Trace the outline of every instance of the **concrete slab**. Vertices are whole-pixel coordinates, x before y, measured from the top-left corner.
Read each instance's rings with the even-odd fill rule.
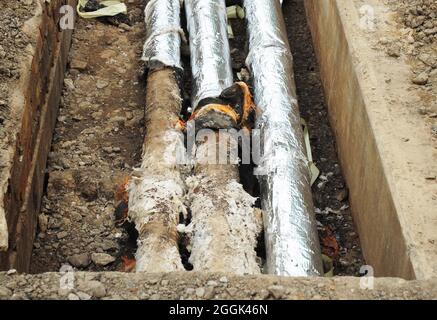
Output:
[[[396,14],[384,1],[370,0],[365,2],[356,0],[306,0],[305,4],[320,65],[323,83],[328,103],[331,123],[336,136],[339,154],[350,192],[351,206],[366,260],[374,268],[376,276],[393,276],[408,279],[425,279],[437,276],[437,182],[426,178],[433,172],[437,172],[437,150],[427,125],[419,115],[411,111],[411,106],[421,102],[420,91],[411,83],[411,70],[406,56],[395,59],[379,48],[377,44],[382,37],[397,39],[401,27],[394,18]]]

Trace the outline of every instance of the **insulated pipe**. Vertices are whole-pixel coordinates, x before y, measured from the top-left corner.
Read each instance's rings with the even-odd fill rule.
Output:
[[[218,104],[223,90],[231,86],[233,82],[229,45],[227,37],[227,24],[225,0],[185,0],[185,5],[190,42],[191,61],[194,89],[192,98],[193,108],[199,117],[188,123],[187,132],[198,133],[194,159],[194,175],[187,180],[189,191],[188,195],[192,216],[192,222],[187,228],[191,236],[191,255],[189,260],[194,271],[223,272],[238,274],[256,274],[260,272],[256,254],[257,237],[262,227],[260,215],[253,207],[255,199],[245,192],[239,181],[238,161],[229,156],[230,144],[236,141],[228,130],[222,130],[219,134],[219,129],[226,126],[222,120],[227,112],[220,112],[228,106]],[[204,109],[217,114],[203,122],[199,120]],[[189,130],[192,124],[199,126],[201,122],[202,127]],[[196,129],[209,129],[203,132]],[[218,159],[225,160],[218,164]]]
[[[171,0],[152,0],[147,5],[145,11],[147,34],[143,58],[146,62],[148,70],[145,117],[146,127],[141,168],[133,173],[129,188],[129,219],[134,222],[139,234],[137,242],[138,246],[136,254],[136,272],[167,272],[184,270],[179,252],[178,243],[179,235],[177,229],[180,213],[186,215],[186,209],[183,203],[186,190],[179,168],[185,154],[184,135],[181,129],[177,127],[182,101],[176,75],[177,69],[181,68],[180,57],[180,24],[179,20],[180,12],[180,2]]]
[[[226,6],[224,0],[210,1],[212,0],[186,0],[185,6],[190,43],[191,63],[193,82],[192,105],[194,110],[198,106],[201,101],[208,98],[216,98],[221,94],[223,90],[229,87],[233,84],[233,77],[231,63],[229,42],[227,36],[227,25]]]
[[[253,77],[255,103],[262,113],[257,119],[256,128],[260,130],[260,139],[262,144],[261,157],[257,171],[261,191],[267,259],[266,264],[267,273],[288,276],[317,276],[323,273],[319,241],[316,229],[308,163],[306,156],[293,72],[293,60],[287,37],[285,24],[281,10],[281,3],[277,0],[244,0],[244,6],[248,23],[249,41],[249,52],[247,63]]]

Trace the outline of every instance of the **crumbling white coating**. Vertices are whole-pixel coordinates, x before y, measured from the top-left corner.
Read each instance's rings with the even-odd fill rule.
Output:
[[[227,272],[240,275],[247,274],[260,274],[260,267],[257,262],[257,257],[255,249],[257,245],[257,238],[262,228],[262,222],[259,213],[253,206],[257,199],[250,196],[237,181],[232,180],[221,188],[211,190],[207,189],[211,184],[211,177],[197,175],[186,180],[189,188],[189,196],[191,203],[192,221],[189,227],[193,230],[186,230],[191,233],[191,255],[189,260],[195,271],[220,272]],[[229,167],[230,171],[236,168]]]
[[[143,154],[143,161],[140,169],[135,171],[128,186],[129,200],[129,218],[134,224],[139,233],[138,244],[136,255],[136,272],[167,272],[184,270],[177,244],[177,228],[180,212],[186,217],[186,209],[184,204],[185,190],[185,185],[180,175],[178,157],[185,155],[185,148],[183,142],[183,135],[181,131],[174,129],[168,129],[163,134],[161,145],[157,147],[155,137],[147,136]]]

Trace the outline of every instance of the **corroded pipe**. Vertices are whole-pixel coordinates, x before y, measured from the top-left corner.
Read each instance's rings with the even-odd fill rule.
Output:
[[[181,68],[180,57],[180,5],[179,1],[167,0],[153,0],[148,3],[145,10],[147,33],[147,39],[144,48],[143,60],[145,60],[148,70],[145,116],[147,130],[145,135],[141,168],[133,174],[129,187],[129,219],[134,222],[139,234],[136,256],[136,272],[167,272],[184,270],[179,252],[178,243],[179,235],[177,229],[180,214],[186,214],[186,209],[183,203],[186,192],[186,188],[179,169],[185,154],[184,135],[181,129],[177,126],[182,105],[182,101],[176,75],[177,70]]]
[[[204,132],[193,130],[198,133],[194,161],[194,175],[188,179],[190,205],[192,214],[192,222],[188,228],[192,244],[190,260],[195,271],[226,272],[237,274],[255,274],[260,272],[255,250],[257,243],[257,236],[261,228],[259,212],[253,209],[255,199],[245,192],[239,181],[238,160],[233,162],[229,154],[230,146],[234,140],[229,131],[218,131],[231,127],[237,123],[227,120],[238,117],[229,106],[220,99],[224,90],[232,86],[233,82],[229,45],[227,35],[227,24],[225,0],[185,0],[185,4],[190,42],[191,61],[194,89],[192,99],[193,109],[195,110],[194,119],[189,125],[194,124],[208,130]],[[225,163],[217,161],[225,158]]]

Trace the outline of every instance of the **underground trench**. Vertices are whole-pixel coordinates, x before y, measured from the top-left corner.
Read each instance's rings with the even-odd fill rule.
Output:
[[[124,196],[123,191],[124,179],[131,175],[133,169],[140,166],[145,123],[141,116],[147,90],[152,90],[140,73],[141,65],[139,61],[141,49],[146,37],[142,20],[142,13],[145,3],[138,1],[128,6],[132,25],[121,23],[114,26],[105,21],[91,21],[79,20],[73,36],[73,44],[64,86],[60,112],[54,133],[53,143],[47,167],[47,181],[30,267],[31,272],[38,273],[58,270],[64,263],[70,263],[80,270],[91,271],[132,271],[131,266],[136,249],[136,242],[138,235],[131,225],[114,226],[114,211],[122,215]],[[295,78],[299,100],[301,115],[307,122],[315,164],[322,171],[312,188],[319,236],[322,253],[334,260],[334,275],[359,275],[359,268],[365,264],[361,252],[358,235],[353,222],[349,206],[347,189],[336,154],[334,138],[330,127],[316,60],[312,46],[302,1],[288,1],[283,6],[287,29],[294,57]],[[248,53],[246,25],[245,20],[231,19],[234,38],[229,40],[234,80],[241,76]],[[171,240],[176,249],[165,256],[175,255],[180,264],[174,269],[167,265],[161,272],[175,270],[192,269],[185,237],[176,240],[177,219],[187,226],[192,218],[192,211],[188,209],[180,220],[180,210],[176,210],[172,221],[156,222],[169,227],[173,222],[175,238]],[[182,120],[191,106],[192,79],[187,48],[182,48],[182,63],[185,71],[173,81],[174,85],[182,84]],[[259,187],[253,173],[253,166],[249,164],[239,168],[239,175],[247,193],[254,197],[260,197]],[[265,259],[264,238],[261,233],[258,237],[257,261],[262,266]],[[187,18],[183,15],[181,20],[184,27]],[[155,253],[164,250],[159,247],[153,249]],[[154,144],[146,142],[146,148]],[[143,162],[152,160],[146,157]],[[258,201],[255,206],[262,207]],[[134,174],[139,179],[142,175]],[[154,90],[165,90],[161,87]]]
[[[98,246],[94,249],[91,245],[91,250],[96,250],[95,255],[95,261],[89,262],[90,264],[86,266],[87,262],[82,265],[75,260],[82,254],[81,250],[84,250],[85,246],[76,246],[77,244],[86,243],[91,238],[81,239],[76,238],[69,240],[67,234],[64,239],[65,232],[62,223],[82,223],[87,219],[81,211],[82,218],[76,217],[77,222],[73,219],[75,215],[62,215],[62,211],[56,205],[54,210],[50,204],[55,201],[59,202],[61,206],[73,200],[67,196],[59,196],[64,193],[68,194],[70,190],[65,191],[64,188],[70,187],[74,184],[74,188],[78,188],[73,192],[80,192],[79,197],[86,206],[85,210],[89,210],[93,213],[100,211],[99,205],[105,209],[107,203],[104,204],[97,199],[97,203],[93,203],[95,197],[111,198],[104,193],[111,193],[106,185],[101,189],[101,178],[95,170],[88,170],[89,164],[80,163],[78,168],[84,167],[85,174],[78,174],[76,171],[71,173],[74,182],[72,185],[65,185],[69,178],[69,174],[63,175],[63,172],[71,170],[68,164],[59,166],[59,161],[50,158],[48,166],[48,176],[47,193],[44,197],[43,204],[43,218],[39,219],[41,225],[38,230],[38,235],[34,247],[31,269],[32,267],[33,272],[57,271],[64,262],[73,262],[78,267],[87,270],[119,270],[124,264],[125,259],[131,260],[136,249],[134,245],[128,245],[128,243],[135,243],[135,239],[136,234],[131,235],[123,228],[119,228],[119,233],[122,233],[122,240],[115,244],[115,241],[107,244],[101,247]],[[322,248],[327,255],[331,255],[336,261],[336,273],[341,274],[345,267],[352,265],[344,274],[347,275],[357,275],[359,266],[363,264],[359,248],[357,235],[351,240],[346,237],[350,236],[346,232],[355,232],[353,229],[353,224],[350,218],[344,219],[350,224],[341,229],[338,226],[342,223],[338,221],[334,221],[334,227],[325,221],[324,225],[319,222],[319,231],[322,239],[326,242],[331,241],[330,246],[322,242]],[[81,41],[85,37],[84,41],[88,40],[80,28],[82,27],[89,28],[89,25],[85,26],[79,25],[79,30],[73,36],[73,47],[72,56],[70,59],[70,67],[67,78],[65,82],[66,86],[64,93],[63,102],[66,100],[71,104],[84,104],[88,106],[89,100],[83,101],[79,99],[73,101],[69,101],[69,93],[70,77],[77,81],[79,87],[81,86],[80,81],[84,81],[84,88],[88,85],[87,79],[83,80],[81,73],[96,74],[100,76],[97,80],[97,93],[93,96],[98,99],[98,95],[104,96],[108,93],[98,93],[98,90],[105,90],[104,86],[109,82],[114,79],[114,74],[106,73],[101,73],[101,66],[99,62],[92,61],[88,62],[84,70],[80,63],[87,59],[84,54],[84,49],[81,50]],[[55,132],[54,144],[63,143],[70,140],[71,137],[79,132],[83,132],[92,122],[88,122],[81,118],[83,113],[74,114],[66,110],[71,117],[71,122],[67,123],[69,119],[64,119],[68,116],[63,115],[64,106],[63,105]],[[315,196],[323,199],[336,197],[337,188],[334,186],[329,191],[330,195],[323,191],[325,185],[330,183],[329,179],[334,180],[341,192],[347,192],[339,171],[338,164],[334,153],[328,161],[331,171],[322,172],[324,178],[318,180],[315,187],[313,188]],[[123,133],[123,129],[115,132],[118,140],[114,141],[114,147],[106,146],[104,150],[114,149],[117,151],[108,154],[111,156],[119,150],[117,146],[124,139],[128,144],[136,140],[136,147],[134,143],[131,151],[127,150],[122,152],[126,152],[125,161],[129,163],[127,168],[123,168],[116,174],[128,176],[129,169],[138,165],[139,156],[141,145],[138,138],[132,139],[135,134],[135,130],[125,130],[130,132]],[[237,38],[230,40],[232,46],[233,66],[234,73],[240,70],[247,55],[244,39],[247,37],[246,26],[243,20],[232,20],[232,24]],[[93,22],[92,27],[101,28],[96,32],[95,36],[101,36],[101,39],[97,38],[97,44],[93,44],[96,52],[103,52],[104,56],[108,55],[111,60],[111,52],[104,51],[109,49],[95,48],[101,46],[98,41],[105,41],[106,45],[115,39],[115,36],[108,40],[108,34],[100,31],[105,29],[109,30],[117,28],[120,29],[120,27],[108,25],[103,22]],[[258,186],[254,177],[250,172],[251,169],[250,164],[248,170],[244,168],[240,168],[243,183],[246,189],[254,196],[259,196]],[[142,80],[137,82],[135,90],[126,93],[126,99],[129,99],[128,95],[135,95],[132,109],[140,108],[143,101],[144,93],[138,93],[138,91],[144,91],[144,87],[140,86]],[[105,266],[96,264],[98,255],[109,253],[118,260]],[[190,97],[191,93],[191,75],[186,73],[183,79],[183,85],[186,89],[184,93],[186,97]],[[336,206],[331,209],[338,212],[338,209],[348,206],[347,198],[338,196]],[[303,15],[302,6],[299,7],[289,6],[295,10],[290,13],[296,16]],[[325,131],[320,134],[320,136],[326,135],[330,136],[330,129],[326,122],[325,118]],[[61,244],[70,241],[74,243],[70,252],[68,245],[62,254],[61,252],[65,246]],[[349,242],[342,246],[342,253],[335,244],[341,240]],[[259,260],[265,259],[265,254],[262,249],[258,249]],[[72,95],[83,94],[81,88],[74,88]],[[341,220],[345,217],[351,217],[346,207],[345,212],[341,212]],[[312,60],[312,66],[308,66],[310,72],[314,72],[311,68],[316,68],[316,64],[313,55]],[[103,242],[105,237],[105,232],[98,238],[93,239],[97,242]],[[142,32],[140,30],[141,20],[137,19],[136,23],[138,27],[136,36]],[[91,184],[90,190],[80,188],[80,184]],[[299,88],[299,76],[303,77],[305,81],[305,72],[301,72],[297,77],[296,81]],[[136,163],[129,159],[130,155],[137,153]],[[179,250],[186,253],[186,249],[183,244],[179,243]],[[263,237],[260,235],[260,242],[257,248],[263,248]],[[309,117],[309,127],[316,127],[313,123]],[[128,78],[119,77],[118,81],[128,81]],[[300,59],[304,61],[306,57],[300,58],[295,52],[295,59]],[[112,101],[101,101],[103,107]],[[191,269],[190,263],[185,262],[185,268]],[[319,154],[315,153],[315,158],[319,159],[323,157]],[[305,30],[307,38],[306,43],[310,40],[308,36],[309,31]],[[316,94],[321,95],[321,89],[320,85]],[[345,254],[345,258],[339,259],[338,255]],[[305,92],[309,86],[301,89],[301,92]],[[139,64],[131,64],[131,66],[138,68]],[[112,184],[117,185],[119,181],[111,181]],[[96,121],[92,116],[95,124],[99,124],[99,120]],[[330,229],[340,229],[340,232],[333,231]],[[312,100],[305,103],[308,105],[312,104]],[[98,140],[93,143],[97,148]],[[330,140],[331,148],[333,148],[333,141]],[[90,33],[95,32],[86,30],[85,33]],[[86,133],[93,136],[94,132]],[[67,155],[60,152],[62,157]],[[97,181],[98,187],[93,186]],[[134,128],[141,132],[141,128]],[[319,139],[312,137],[312,141]],[[103,184],[109,184],[105,180]],[[43,235],[47,232],[47,238]],[[185,64],[187,59],[183,58]],[[63,122],[67,124],[64,128]],[[189,63],[186,68],[189,70]],[[79,152],[83,151],[79,147]],[[60,159],[61,164],[64,159]],[[113,165],[110,161],[108,165]],[[44,218],[48,220],[46,224]],[[50,232],[51,228],[55,232]],[[180,255],[176,251],[174,254]],[[134,239],[128,239],[132,236]],[[167,271],[162,269],[158,271]],[[295,12],[300,9],[299,13]],[[127,33],[133,32],[128,30]],[[129,76],[133,76],[130,72]],[[78,90],[77,94],[74,90]],[[319,103],[323,104],[323,100]],[[324,208],[319,211],[326,210]],[[303,110],[306,110],[304,105]],[[310,130],[311,134],[314,131]],[[90,165],[91,169],[94,166]],[[91,201],[91,206],[88,205]],[[351,257],[351,251],[353,252]]]

